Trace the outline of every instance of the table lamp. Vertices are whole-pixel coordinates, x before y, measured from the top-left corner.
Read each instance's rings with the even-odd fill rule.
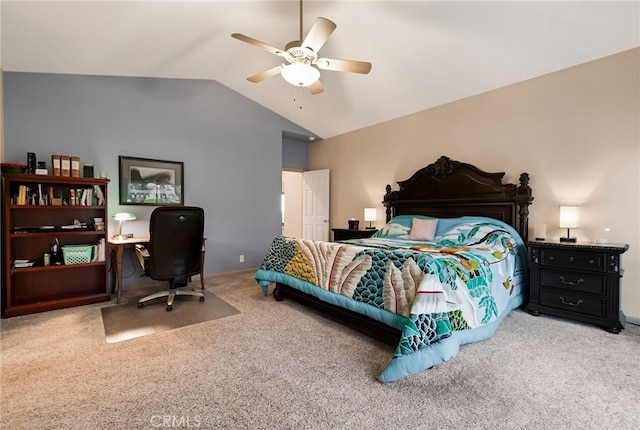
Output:
[[[371,223],[377,221],[377,212],[376,208],[365,208],[364,211],[364,221],[366,222],[368,221],[370,225],[365,228],[369,229],[373,229],[374,228]]]
[[[570,229],[579,227],[577,226],[578,219],[578,206],[560,206],[559,225],[560,228],[567,228],[567,237],[560,237],[560,242],[575,242],[577,241],[575,237],[574,238],[570,237]]]
[[[125,238],[122,234],[122,222],[128,220],[135,220],[136,218],[135,214],[131,213],[116,213],[113,218],[117,221],[119,221],[119,225],[118,234],[113,237],[115,239],[121,240]]]

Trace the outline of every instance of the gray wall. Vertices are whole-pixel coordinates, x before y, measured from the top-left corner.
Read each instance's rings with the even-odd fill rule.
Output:
[[[283,157],[283,132],[309,134],[305,130],[215,81],[68,75],[4,72],[5,162],[25,162],[27,152],[35,152],[39,160],[46,160],[49,169],[51,153],[78,155],[82,163],[92,163],[96,172],[107,171],[111,180],[109,187],[109,215],[122,211],[134,212],[138,219],[122,229],[139,235],[148,234],[148,219],[153,207],[118,205],[118,155],[184,162],[185,204],[202,206],[206,212],[207,260],[205,273],[209,274],[258,267],[270,243],[281,230],[280,200]],[[308,164],[306,143],[287,141],[287,167],[306,169]],[[245,263],[238,262],[240,254],[245,255]],[[109,227],[113,233],[115,225],[113,221]],[[137,281],[137,276],[124,282]],[[136,268],[129,263],[130,272]]]
[[[283,136],[282,143],[282,167],[286,169],[303,170],[309,170],[308,165],[308,142],[295,139],[287,136]]]

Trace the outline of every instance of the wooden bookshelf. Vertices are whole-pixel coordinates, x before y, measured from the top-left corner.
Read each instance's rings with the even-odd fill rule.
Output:
[[[66,245],[92,245],[108,238],[107,223],[108,179],[102,179],[25,174],[3,174],[2,179],[3,194],[2,201],[2,247],[3,251],[2,268],[2,317],[4,318],[110,300],[107,261],[89,261],[76,264],[57,264],[54,260],[47,267],[44,260],[45,253],[50,253],[52,243],[57,238],[60,245],[60,258],[62,262],[62,247]],[[19,259],[34,262],[31,267],[14,267],[14,261]],[[94,218],[101,218],[105,221],[103,230],[95,230]],[[27,198],[20,198],[20,187],[27,189]],[[72,226],[77,219],[81,227],[63,229],[62,226]],[[56,197],[56,206],[49,195],[50,187]],[[80,194],[77,201],[70,200],[74,194]],[[101,194],[103,199],[93,198],[94,194]],[[90,189],[93,193],[83,192]],[[81,201],[82,193],[86,198]]]

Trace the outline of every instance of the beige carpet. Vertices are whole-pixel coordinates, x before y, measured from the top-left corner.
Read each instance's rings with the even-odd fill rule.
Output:
[[[159,299],[147,303],[141,308],[137,308],[137,301],[145,295],[125,299],[126,303],[102,308],[102,315],[107,343],[114,343],[156,333],[162,332],[203,322],[222,318],[240,313],[240,311],[209,291],[204,290],[205,300],[201,303],[198,297],[182,296],[175,298],[172,311],[166,312],[166,299]]]
[[[534,317],[519,309],[508,315],[493,337],[485,341],[463,346],[453,360],[390,384],[381,384],[374,379],[389,361],[395,350],[312,312],[289,300],[278,302],[263,293],[253,279],[254,271],[206,276],[205,288],[240,310],[239,314],[109,345],[105,340],[101,309],[114,303],[102,303],[0,320],[0,429],[135,430],[178,428],[222,430],[370,430],[386,429],[559,430],[636,430],[640,421],[640,327],[629,324],[618,336],[594,326],[546,316]],[[139,296],[144,291],[124,289],[127,297]],[[165,313],[164,305],[158,305],[158,313]]]

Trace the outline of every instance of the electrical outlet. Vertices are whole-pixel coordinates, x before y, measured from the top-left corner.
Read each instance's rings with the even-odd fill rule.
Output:
[[[239,258],[239,262],[242,263],[245,261],[244,256],[245,255],[240,255]]]

